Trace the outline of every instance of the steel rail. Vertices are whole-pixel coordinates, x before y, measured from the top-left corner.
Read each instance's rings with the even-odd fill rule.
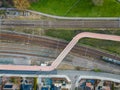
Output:
[[[120,28],[119,23],[119,19],[113,20],[96,20],[98,19],[94,20],[88,20],[90,19],[86,20],[88,19],[82,20],[59,20],[53,21],[55,20],[51,21],[53,20],[18,20],[20,21],[16,20],[10,20],[2,19],[1,24],[1,26],[2,28],[7,27],[13,27],[13,26],[17,27],[24,26],[28,27],[29,26],[30,28],[33,27],[50,28]]]

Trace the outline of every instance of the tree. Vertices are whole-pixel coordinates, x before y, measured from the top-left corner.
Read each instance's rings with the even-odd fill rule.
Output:
[[[104,1],[105,0],[92,0],[93,4],[97,6],[102,6]]]
[[[0,0],[0,5],[1,7],[5,7],[8,8],[9,6],[9,8],[13,6],[13,4],[12,0]]]
[[[13,0],[14,5],[17,9],[22,10],[24,10],[30,7],[30,4],[28,0]]]

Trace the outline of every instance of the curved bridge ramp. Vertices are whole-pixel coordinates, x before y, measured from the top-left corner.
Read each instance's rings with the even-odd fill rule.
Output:
[[[120,36],[110,35],[102,34],[92,33],[86,32],[82,32],[84,33],[81,33],[75,36],[65,48],[55,60],[51,65],[52,66],[24,66],[20,65],[22,66],[19,66],[15,65],[17,66],[13,65],[0,65],[0,70],[26,70],[30,71],[28,70],[33,71],[51,71],[55,69],[56,67],[57,69],[57,67],[62,61],[70,51],[76,44],[79,40],[80,39],[86,37],[91,38],[102,39],[107,40],[120,41]]]

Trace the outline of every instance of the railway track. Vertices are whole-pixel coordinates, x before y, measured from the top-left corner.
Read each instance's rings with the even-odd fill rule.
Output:
[[[1,20],[1,26],[4,27],[8,27],[19,26],[26,27],[24,26],[29,27],[33,27],[48,28],[120,28],[120,20],[119,18],[117,19],[112,19],[108,20],[110,19],[107,19],[103,20],[105,19],[100,20],[94,19],[95,20],[89,19],[73,20],[56,20],[52,21],[48,20],[9,20],[5,19]]]
[[[8,40],[18,42],[18,41],[21,42],[28,43],[29,40],[29,44],[33,44],[33,43],[38,45],[46,47],[53,48],[53,49],[56,48],[59,50],[62,50],[67,46],[68,42],[65,42],[60,40],[56,40],[44,37],[41,37],[29,35],[23,34],[19,34],[15,32],[6,32],[2,31],[0,34],[0,39],[4,40]],[[120,56],[118,56],[108,53],[98,50],[91,48],[88,47],[75,45],[75,46],[71,51],[70,53],[72,53],[76,55],[81,56],[81,55],[84,56],[88,56],[96,59],[100,59],[102,55],[103,56],[104,56],[119,60],[120,60]]]
[[[0,69],[3,70],[23,70],[38,71],[50,71],[56,69],[60,63],[61,63],[64,58],[76,44],[78,41],[80,39],[85,37],[94,38],[109,40],[120,41],[120,36],[111,35],[101,34],[92,33],[84,32],[85,33],[81,33],[75,36],[69,43],[65,48],[53,62],[52,62],[51,66],[28,66],[20,65],[22,66],[12,65],[0,65]],[[40,43],[39,39],[40,38],[36,36],[35,38],[34,37],[33,35],[33,38],[31,39],[32,38],[28,38],[28,35],[22,34],[17,34],[16,36],[15,32],[14,35],[13,34],[13,33],[5,33],[5,31],[3,35],[3,31],[1,34],[1,39],[3,39],[3,37],[8,39],[8,41],[10,37],[13,36],[15,37],[11,37],[14,38],[13,40],[17,40],[16,39],[19,40],[19,38],[22,39],[20,38],[25,39],[23,38],[28,39],[33,43],[32,41],[33,41],[32,39],[34,38],[34,39],[36,38],[38,39],[36,41]],[[50,41],[50,40],[51,39],[47,40]],[[52,43],[54,42],[52,41],[51,41]],[[47,44],[49,44],[48,42]]]

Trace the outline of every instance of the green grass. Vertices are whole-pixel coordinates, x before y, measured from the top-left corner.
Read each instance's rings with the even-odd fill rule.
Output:
[[[95,72],[102,72],[100,69],[96,68],[92,70]]]
[[[84,17],[119,17],[120,15],[120,3],[118,2],[116,1],[118,0],[104,0],[104,2],[102,6],[96,6],[90,1],[92,0],[80,0],[75,6],[74,4],[79,0],[38,0],[38,2],[31,3],[31,5],[30,9],[38,11],[45,13],[52,14],[52,15],[65,16],[69,16]],[[69,11],[68,13],[65,12]],[[69,10],[70,8],[70,11]]]
[[[74,31],[70,30],[72,31],[66,30],[62,31],[64,30],[45,30],[45,34],[48,36],[50,36],[62,39],[69,41],[73,38],[72,37],[76,36],[75,35]]]
[[[120,55],[120,42],[111,41],[103,40],[96,39],[86,38],[82,38],[84,39],[80,39],[78,43],[80,45],[85,45],[95,48],[108,51],[108,52],[113,53]],[[45,34],[48,36],[54,37],[62,39],[69,41],[78,33],[83,32],[83,30],[76,31],[64,30],[65,31],[61,30],[47,30],[46,29]],[[95,31],[91,31],[94,32],[108,34],[113,34],[113,32],[111,31],[101,31],[95,30],[97,31],[93,30]],[[120,35],[120,30],[119,30],[115,32],[114,33],[114,34],[119,35]],[[90,31],[92,30],[87,30]]]

